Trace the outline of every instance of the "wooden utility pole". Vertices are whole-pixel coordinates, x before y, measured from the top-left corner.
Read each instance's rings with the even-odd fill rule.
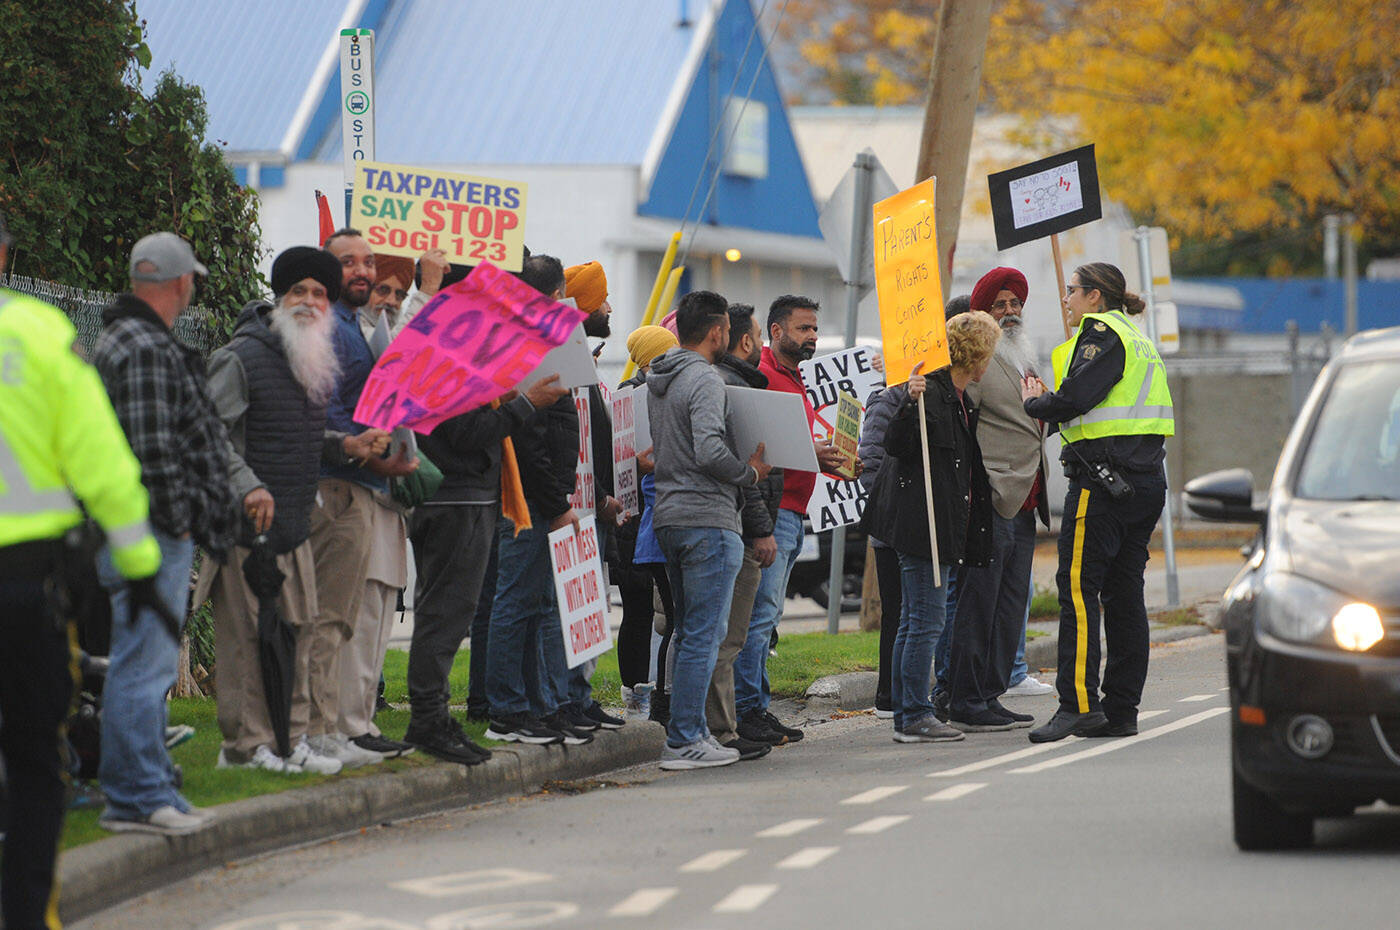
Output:
[[[988,37],[993,0],[944,0],[939,9],[915,182],[931,176],[937,177],[935,215],[945,301],[950,296],[952,255],[957,238],[976,109],[980,90],[980,74]]]

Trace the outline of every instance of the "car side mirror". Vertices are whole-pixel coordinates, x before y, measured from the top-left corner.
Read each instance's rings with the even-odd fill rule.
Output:
[[[1245,468],[1234,468],[1210,473],[1189,481],[1184,488],[1184,502],[1191,511],[1202,519],[1221,522],[1263,523],[1267,513],[1266,508],[1254,506],[1253,474]]]

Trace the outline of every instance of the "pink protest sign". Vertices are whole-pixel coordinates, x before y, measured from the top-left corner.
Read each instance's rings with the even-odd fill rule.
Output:
[[[355,422],[388,430],[403,425],[425,435],[443,421],[491,401],[519,385],[548,351],[562,343],[586,314],[546,296],[510,274],[483,261],[463,280],[445,289],[430,300],[382,354],[368,378],[354,414]]]

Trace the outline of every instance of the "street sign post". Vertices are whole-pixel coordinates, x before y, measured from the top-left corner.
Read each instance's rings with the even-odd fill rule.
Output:
[[[1158,344],[1158,333],[1156,324],[1155,283],[1151,240],[1153,235],[1152,230],[1145,226],[1139,226],[1132,234],[1136,242],[1137,251],[1139,280],[1145,283],[1140,295],[1146,304],[1148,335],[1154,344]],[[1163,512],[1163,527],[1166,570],[1166,583],[1168,607],[1173,609],[1179,605],[1179,585],[1174,543],[1173,520],[1171,506],[1170,481],[1166,462],[1164,458],[1163,471],[1167,487],[1167,494]],[[1165,239],[1164,229],[1161,236]]]
[[[340,37],[341,109],[346,211],[347,225],[349,221],[351,200],[357,161],[375,161],[374,92],[373,61],[374,31],[369,29],[350,28],[341,30]]]

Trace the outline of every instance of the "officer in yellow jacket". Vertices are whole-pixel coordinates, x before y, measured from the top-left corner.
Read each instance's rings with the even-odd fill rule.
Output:
[[[1059,709],[1047,723],[1029,732],[1031,742],[1050,742],[1069,736],[1129,736],[1137,733],[1137,713],[1148,665],[1149,633],[1143,592],[1149,540],[1163,509],[1166,491],[1164,438],[1174,434],[1172,404],[1162,360],[1152,342],[1129,317],[1143,312],[1143,300],[1126,291],[1124,276],[1115,265],[1093,262],[1075,269],[1063,300],[1066,317],[1075,334],[1052,352],[1053,392],[1033,376],[1023,383],[1024,409],[1033,417],[1058,425],[1063,445],[1061,459],[1070,482],[1061,522],[1057,579],[1060,608],[1057,683]],[[1100,692],[1100,601],[1108,650]]]
[[[62,584],[66,534],[85,520],[78,502],[105,532],[117,567],[132,583],[133,599],[155,599],[151,580],[160,565],[160,551],[148,525],[148,496],[140,481],[140,466],[130,450],[96,371],[77,354],[75,328],[62,312],[34,298],[0,289],[0,748],[5,760],[9,797],[0,888],[4,925],[12,930],[59,927],[53,874],[65,800],[64,725],[75,685],[76,655]],[[10,239],[0,218],[0,267],[5,267]]]

